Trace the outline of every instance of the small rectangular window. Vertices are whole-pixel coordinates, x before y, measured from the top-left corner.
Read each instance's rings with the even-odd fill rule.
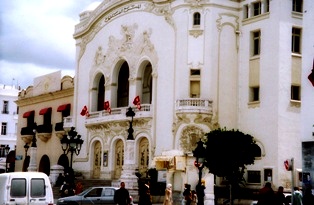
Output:
[[[272,180],[272,169],[264,169],[264,181],[266,181],[271,182]]]
[[[1,125],[1,135],[6,135],[7,133],[7,123],[6,122],[2,122]]]
[[[292,53],[296,53],[300,54],[301,52],[301,29],[299,28],[292,28],[292,36],[291,49]]]
[[[200,76],[200,72],[201,73],[199,69],[191,69],[190,71],[190,75],[193,76]]]
[[[249,12],[248,5],[244,5],[243,8],[243,19],[249,18]]]
[[[256,184],[260,184],[261,182],[261,172],[259,171],[252,170],[248,170],[247,177],[247,182],[249,183]]]
[[[264,9],[265,7],[265,12],[269,12],[269,0],[266,0],[265,2]]]
[[[300,101],[301,99],[300,86],[292,85],[291,88],[291,100],[293,100]]]
[[[13,197],[25,197],[26,195],[26,179],[22,178],[14,178],[16,179],[12,179],[11,183],[10,196]]]
[[[250,90],[250,97],[249,95],[250,99],[249,98],[250,102],[254,102],[259,101],[259,87],[251,87]]]
[[[252,33],[252,42],[253,46],[252,51],[252,56],[259,55],[260,55],[260,46],[261,32],[259,31],[255,31],[253,32]]]
[[[9,101],[3,101],[3,105],[2,114],[9,114]]]
[[[256,16],[261,14],[261,2],[255,2],[257,3],[253,3],[253,16]]]
[[[303,0],[293,0],[292,3],[292,11],[297,12],[302,12],[303,8]]]

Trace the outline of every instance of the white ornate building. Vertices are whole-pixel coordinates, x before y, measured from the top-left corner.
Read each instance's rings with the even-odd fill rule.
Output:
[[[15,148],[17,136],[18,111],[15,101],[18,97],[19,90],[18,86],[12,85],[8,85],[0,84],[0,110],[1,108],[0,117],[0,121],[1,125],[0,130],[1,131],[0,136],[0,169],[3,173],[7,167],[8,169],[10,164],[6,165],[7,154],[8,154],[6,150],[12,151],[13,156],[13,162],[14,164]],[[14,171],[14,166],[13,169]]]
[[[301,95],[301,86],[304,75],[302,71],[303,44],[303,20],[310,11],[313,3],[293,0],[283,1],[255,0],[187,0],[113,1],[105,0],[94,10],[85,11],[80,14],[80,23],[76,25],[74,36],[77,48],[77,59],[73,122],[85,140],[81,154],[76,160],[75,167],[83,172],[86,177],[110,179],[131,178],[137,168],[143,175],[149,167],[163,168],[167,169],[167,182],[172,183],[175,191],[183,191],[183,183],[191,183],[193,188],[197,182],[197,170],[193,165],[194,158],[190,155],[198,140],[211,130],[221,126],[230,129],[238,129],[253,136],[260,148],[260,154],[253,165],[249,166],[245,175],[249,187],[260,188],[267,181],[271,181],[275,188],[282,185],[287,189],[291,188],[291,173],[285,170],[283,163],[286,159],[294,158],[296,172],[301,170]],[[214,177],[204,170],[203,176],[206,183],[206,203],[212,204]],[[128,118],[125,113],[130,105],[136,113],[133,123],[135,140],[127,140]],[[90,116],[85,118],[78,115],[85,104],[89,108]],[[138,110],[132,103],[135,96],[140,96],[142,109]],[[104,109],[103,104],[106,100],[110,103],[111,113]],[[127,184],[130,188],[135,186],[131,179]],[[300,183],[296,176],[295,182]]]
[[[294,158],[294,183],[301,185],[298,175],[302,168],[301,151],[301,142],[311,140],[313,116],[310,112],[313,100],[310,93],[312,88],[307,79],[309,73],[313,55],[313,33],[311,27],[313,20],[313,9],[314,1],[291,0],[281,1],[257,0],[122,0],[118,1],[104,0],[93,10],[84,11],[80,15],[80,22],[75,27],[74,37],[76,41],[76,66],[73,109],[66,119],[81,134],[84,141],[80,155],[74,159],[73,168],[83,173],[85,178],[96,178],[117,181],[124,180],[128,189],[135,191],[137,187],[135,172],[139,172],[145,177],[149,168],[157,168],[160,181],[173,184],[173,188],[176,193],[182,192],[184,183],[189,183],[194,188],[198,180],[198,172],[192,154],[198,140],[203,138],[205,134],[218,127],[236,129],[253,136],[259,148],[254,165],[248,165],[245,176],[248,187],[258,189],[267,181],[272,182],[274,190],[279,186],[284,186],[286,190],[291,188],[291,173],[285,169],[283,162],[287,159]],[[217,179],[204,168],[202,175],[206,186],[205,204],[214,204],[214,180],[217,185],[222,183],[223,179]],[[130,120],[133,120],[134,139],[127,140]],[[140,96],[141,110],[132,103],[136,96]],[[131,106],[136,115],[132,118],[125,115]],[[90,115],[80,116],[81,110],[86,105]],[[306,107],[301,109],[301,98]]]

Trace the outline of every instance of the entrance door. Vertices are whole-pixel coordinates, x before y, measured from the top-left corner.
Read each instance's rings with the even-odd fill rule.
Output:
[[[94,161],[93,166],[94,164],[93,171],[93,178],[97,178],[96,179],[100,178],[101,162],[101,145],[99,141],[98,140],[95,144],[94,149]]]
[[[144,138],[140,141],[139,148],[139,155],[138,159],[139,169],[140,174],[144,177],[148,177],[147,174],[147,172],[149,164],[149,143],[147,139],[145,138]]]
[[[122,169],[122,167],[124,163],[124,145],[122,140],[118,140],[120,141],[117,141],[116,145],[115,160],[115,172],[114,177],[115,179],[119,179],[121,175]]]

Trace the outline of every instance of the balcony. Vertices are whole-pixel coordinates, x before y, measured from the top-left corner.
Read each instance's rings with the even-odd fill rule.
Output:
[[[212,101],[207,99],[195,98],[185,98],[187,99],[182,99],[176,100],[176,113],[179,114],[187,113],[194,114],[203,114],[212,115]]]
[[[65,123],[61,122],[58,122],[57,124],[56,122],[55,129],[56,136],[60,138],[60,140],[62,139],[63,135],[67,134],[66,133],[64,129],[64,125],[63,124]]]
[[[128,107],[121,107],[119,108],[112,108],[110,114],[108,111],[104,110],[100,111],[90,112],[90,116],[85,118],[85,124],[86,126],[90,126],[97,125],[109,122],[119,122],[129,120],[126,116],[126,114]],[[134,118],[135,119],[153,118],[152,117],[152,105],[150,104],[141,104],[141,110],[138,110],[134,105],[133,110],[136,114]],[[72,127],[73,126],[75,127],[72,117],[68,117],[64,118],[64,129],[68,129]]]
[[[37,133],[37,135],[43,142],[47,142],[51,137],[52,131],[52,124],[45,124],[41,125],[38,125],[36,129]]]
[[[33,127],[24,127],[20,130],[22,131],[20,132],[22,140],[26,143],[30,143],[34,134],[33,129]]]

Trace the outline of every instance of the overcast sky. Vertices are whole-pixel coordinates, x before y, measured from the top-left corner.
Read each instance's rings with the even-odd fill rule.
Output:
[[[24,89],[33,84],[33,79],[39,76],[48,74],[60,70],[62,71],[62,76],[67,75],[74,76],[75,64],[75,40],[73,39],[74,27],[79,21],[79,13],[89,8],[92,3],[98,1],[92,0],[0,0],[0,84],[13,85],[19,85]]]

